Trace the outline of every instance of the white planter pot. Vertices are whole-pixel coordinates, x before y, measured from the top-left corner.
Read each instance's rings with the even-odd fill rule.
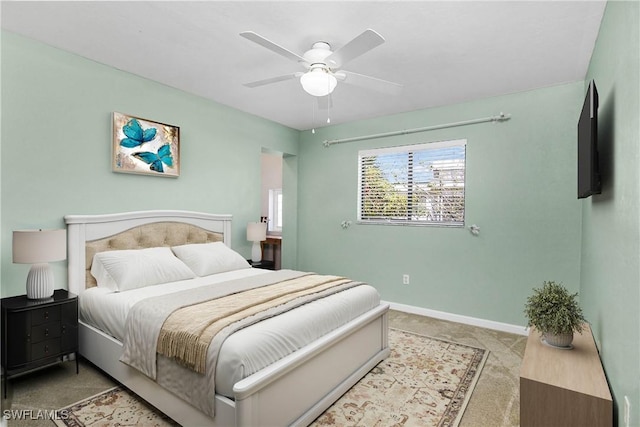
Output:
[[[553,347],[564,348],[571,348],[571,344],[573,340],[573,332],[562,334],[557,334],[544,333],[544,339],[547,344]]]

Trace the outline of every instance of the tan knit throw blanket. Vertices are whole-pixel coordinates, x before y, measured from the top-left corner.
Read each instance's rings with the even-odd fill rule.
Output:
[[[210,342],[217,333],[227,326],[237,321],[273,307],[284,304],[297,298],[305,297],[349,282],[351,280],[336,276],[311,274],[262,287],[249,290],[181,308],[173,312],[166,320],[163,325],[158,339],[157,352],[174,359],[179,363],[199,373],[205,374],[207,352]]]

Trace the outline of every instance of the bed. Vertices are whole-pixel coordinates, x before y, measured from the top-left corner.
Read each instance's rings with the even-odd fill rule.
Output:
[[[253,289],[257,283],[274,283],[278,280],[305,280],[313,274],[288,271],[274,272],[247,267],[204,276],[196,275],[167,283],[117,292],[96,285],[96,259],[123,251],[172,250],[182,247],[231,247],[231,216],[196,212],[161,210],[98,215],[65,215],[68,234],[69,291],[78,295],[80,303],[79,339],[82,356],[179,423],[186,426],[263,426],[308,425],[379,362],[389,355],[387,314],[389,307],[371,294],[367,284],[351,285],[348,280],[336,281],[337,290],[302,304],[296,299],[281,305],[292,304],[289,310],[251,316],[252,320],[236,330],[228,326],[228,338],[220,340],[214,364],[205,362],[206,371],[196,372],[154,351],[155,360],[143,358],[143,362],[158,368],[154,377],[120,361],[132,348],[131,318],[149,316],[134,311],[155,299],[171,304],[175,301],[173,286],[179,286],[184,298],[233,285]],[[275,347],[266,337],[278,335],[278,342],[292,342],[290,348],[268,351],[256,346]],[[311,324],[322,326],[310,334]],[[259,361],[251,359],[257,353]]]

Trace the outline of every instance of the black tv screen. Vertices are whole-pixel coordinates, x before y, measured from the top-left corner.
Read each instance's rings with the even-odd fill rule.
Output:
[[[578,198],[585,198],[595,194],[601,194],[601,189],[597,140],[597,124],[598,94],[594,81],[590,81],[578,123],[578,150],[578,162],[577,166],[578,172],[578,177],[577,192]]]

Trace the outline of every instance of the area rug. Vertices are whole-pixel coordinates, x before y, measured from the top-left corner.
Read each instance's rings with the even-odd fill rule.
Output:
[[[488,350],[450,342],[395,329],[389,329],[390,356],[379,364],[346,393],[313,423],[312,427],[329,426],[369,427],[450,426],[454,427],[458,425],[488,356]]]
[[[125,388],[117,386],[103,392],[61,409],[57,411],[57,416],[54,422],[58,427],[109,427],[115,426],[124,427],[131,426],[160,427],[179,426],[175,422]]]
[[[389,332],[390,356],[379,364],[312,423],[313,427],[335,426],[346,427],[372,427],[449,426],[454,427],[458,425],[488,356],[487,350],[433,338],[391,328]],[[145,426],[175,426],[174,422],[124,388],[116,387],[60,410],[63,419],[56,420],[56,424],[62,427]]]

